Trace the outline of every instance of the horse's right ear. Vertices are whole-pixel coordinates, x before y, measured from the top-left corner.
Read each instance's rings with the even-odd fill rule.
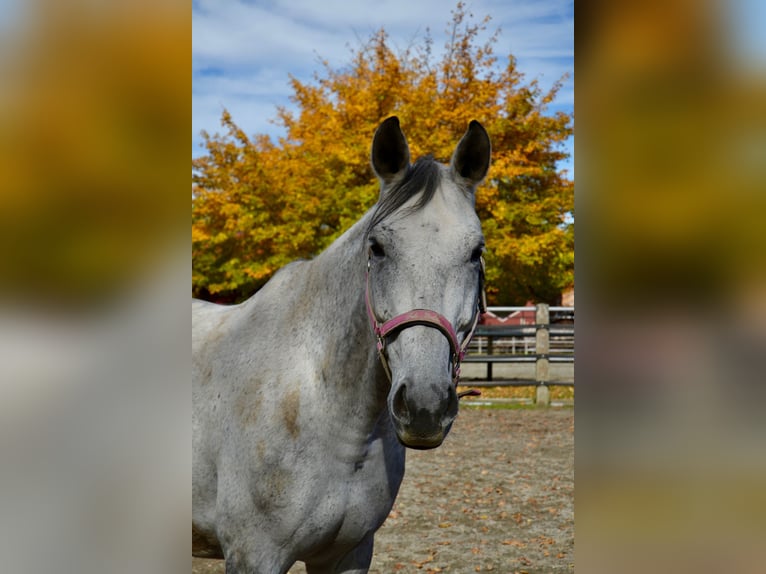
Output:
[[[374,172],[386,185],[399,180],[405,176],[410,163],[410,157],[408,145],[399,125],[399,120],[395,115],[384,120],[376,130],[372,144],[371,161]]]

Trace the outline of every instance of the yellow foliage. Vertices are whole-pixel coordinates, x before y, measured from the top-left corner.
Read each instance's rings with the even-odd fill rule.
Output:
[[[573,283],[573,184],[556,171],[556,162],[566,157],[559,145],[572,134],[571,116],[543,114],[559,87],[543,94],[535,81],[525,84],[512,56],[500,71],[493,50],[495,35],[483,46],[474,45],[479,32],[485,28],[488,18],[476,25],[467,21],[463,3],[453,13],[447,53],[438,63],[430,55],[431,37],[426,35],[421,46],[394,53],[383,28],[353,54],[351,66],[337,70],[325,65],[313,84],[290,78],[296,112],[281,108],[276,115],[286,134],[277,144],[264,135],[248,138],[225,110],[221,118],[226,136],[204,134],[208,154],[193,161],[193,290],[196,296],[226,300],[242,300],[260,287],[277,268],[294,259],[312,257],[326,247],[375,203],[379,189],[369,165],[369,146],[375,129],[383,119],[397,114],[405,128],[413,159],[428,152],[447,163],[457,141],[472,118],[482,122],[492,138],[493,162],[488,179],[477,192],[477,209],[484,223],[491,303],[514,304],[534,300],[555,303],[562,289]]]

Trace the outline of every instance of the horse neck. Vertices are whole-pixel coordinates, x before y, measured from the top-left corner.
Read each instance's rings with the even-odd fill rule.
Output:
[[[385,379],[379,363],[374,337],[366,311],[365,302],[366,277],[365,273],[367,257],[364,243],[365,217],[356,224],[313,261],[312,278],[309,287],[315,300],[324,302],[312,307],[314,338],[319,354],[316,358],[321,366],[323,384],[335,386],[351,398],[356,394],[359,400],[374,410],[379,410],[385,402]]]

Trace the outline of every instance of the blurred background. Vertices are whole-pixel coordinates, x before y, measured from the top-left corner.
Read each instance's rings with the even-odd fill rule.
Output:
[[[188,282],[190,271],[188,233],[191,19],[188,4],[165,0],[149,2],[3,0],[0,4],[0,232],[0,549],[2,572],[114,572],[167,571],[179,564],[188,567],[188,525],[190,514],[190,430]]]
[[[766,474],[764,400],[766,396],[766,225],[766,44],[762,33],[766,11],[761,1],[648,1],[634,2],[578,2],[576,23],[576,179],[578,312],[576,438],[576,568],[584,572],[762,572],[759,548],[766,532],[766,496],[762,487]]]

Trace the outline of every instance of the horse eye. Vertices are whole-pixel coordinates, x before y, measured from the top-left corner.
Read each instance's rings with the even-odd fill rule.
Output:
[[[369,244],[369,250],[371,255],[378,258],[381,258],[385,256],[385,252],[382,246],[378,243],[376,239],[370,237]]]
[[[478,246],[472,251],[470,259],[472,263],[478,263],[480,260],[484,250],[484,246]]]

